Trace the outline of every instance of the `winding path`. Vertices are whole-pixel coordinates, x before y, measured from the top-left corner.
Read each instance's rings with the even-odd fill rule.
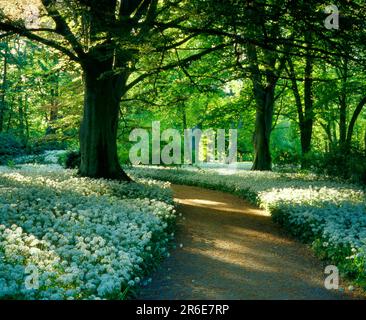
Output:
[[[324,266],[315,258],[307,247],[288,238],[279,227],[272,223],[270,216],[265,212],[252,206],[238,197],[221,192],[194,187],[173,185],[175,199],[179,204],[178,208],[184,217],[178,225],[177,240],[177,249],[172,250],[171,256],[164,261],[157,272],[152,275],[152,282],[141,290],[138,299],[262,299],[344,299],[349,297],[338,292],[329,291],[324,288]]]

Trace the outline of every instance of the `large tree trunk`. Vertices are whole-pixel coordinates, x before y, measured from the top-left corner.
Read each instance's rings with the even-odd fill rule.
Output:
[[[249,61],[249,68],[251,71],[251,78],[253,85],[253,92],[256,103],[256,121],[254,139],[254,148],[255,154],[252,169],[253,170],[267,171],[272,169],[272,162],[270,150],[270,138],[272,130],[273,114],[275,89],[278,78],[274,75],[274,70],[276,62],[276,58],[272,54],[266,53],[265,54],[266,69],[263,78],[259,67],[259,63],[256,46],[251,45],[247,45],[247,53]]]
[[[130,179],[122,169],[118,160],[117,151],[117,134],[119,114],[119,106],[120,100],[125,84],[126,77],[122,75],[113,75],[109,66],[108,62],[95,61],[87,65],[84,69],[85,92],[84,101],[84,111],[83,118],[80,130],[80,140],[81,162],[79,170],[79,174],[85,177],[115,179],[129,181]]]
[[[292,85],[292,89],[295,99],[297,110],[299,123],[300,135],[302,155],[304,156],[309,150],[310,149],[310,145],[311,135],[310,136],[310,140],[309,137],[308,132],[306,124],[305,115],[303,109],[303,105],[302,100],[297,82],[295,69],[292,61],[290,57],[288,60],[289,70],[289,76],[291,80]]]
[[[299,88],[297,84],[296,74],[294,65],[290,57],[288,60],[289,72],[289,76],[291,80],[292,84],[292,89],[295,99],[297,110],[299,123],[300,135],[302,158],[301,164],[304,169],[308,166],[306,155],[311,149],[311,144],[313,128],[314,118],[313,104],[312,87],[313,81],[312,77],[313,69],[313,58],[308,55],[306,57],[304,77],[304,104],[302,101]],[[306,39],[309,41],[309,37],[307,35]]]
[[[256,117],[256,121],[254,141],[255,156],[253,165],[251,170],[259,170],[264,171],[272,169],[272,160],[270,150],[270,139],[272,128],[273,111],[274,99],[274,86],[273,88],[269,88],[264,92],[262,92],[264,98],[257,100]]]

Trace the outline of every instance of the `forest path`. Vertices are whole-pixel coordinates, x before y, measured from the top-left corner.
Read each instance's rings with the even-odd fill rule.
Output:
[[[141,290],[138,299],[181,299],[185,300],[190,299],[348,299],[347,295],[324,289],[324,266],[305,245],[289,239],[278,226],[273,223],[270,216],[264,211],[254,207],[244,200],[226,193],[188,186],[172,185],[175,199],[179,204],[178,209],[185,218],[178,223],[177,240],[177,249],[171,250],[171,256],[160,265],[159,270],[152,275],[152,282]]]

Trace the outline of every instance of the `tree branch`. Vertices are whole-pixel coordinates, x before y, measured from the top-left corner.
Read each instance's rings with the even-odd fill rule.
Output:
[[[80,61],[79,57],[74,54],[73,52],[56,42],[52,40],[46,39],[35,34],[28,30],[27,29],[16,26],[10,23],[0,22],[0,30],[11,33],[20,35],[32,40],[36,41],[45,45],[53,48],[61,52],[66,55],[72,60],[77,62],[81,62]]]
[[[54,0],[42,0],[42,2],[47,11],[49,15],[54,21],[56,25],[56,29],[57,33],[61,34],[69,43],[75,52],[79,57],[79,58],[83,58],[85,54],[85,53],[81,45],[78,41],[75,36],[70,29],[64,18],[61,16],[60,12],[56,9]]]
[[[155,25],[159,27],[176,29],[187,32],[194,32],[202,34],[210,35],[223,36],[231,39],[238,43],[243,44],[247,44],[249,43],[270,51],[296,56],[309,56],[307,53],[301,53],[287,52],[276,47],[281,44],[289,46],[297,49],[306,51],[306,45],[297,44],[297,42],[301,42],[296,39],[278,38],[267,38],[266,41],[263,41],[255,39],[246,38],[240,35],[229,32],[219,29],[215,29],[208,27],[203,27],[199,28],[195,27],[187,27],[183,26],[178,23],[174,22],[165,23],[155,22]],[[340,53],[333,51],[332,52],[318,47],[313,47],[312,50],[315,53],[319,53],[325,56],[310,55],[313,58],[321,58],[327,60],[329,55],[337,57],[347,57],[352,60],[359,62],[360,59]]]
[[[347,135],[347,145],[350,146],[352,141],[352,137],[354,129],[354,127],[359,116],[363,108],[366,104],[366,96],[364,96],[359,103],[356,108],[354,112],[350,121],[348,130]]]
[[[146,78],[159,72],[162,71],[168,70],[179,66],[183,66],[194,61],[198,60],[204,56],[212,52],[223,49],[224,48],[231,44],[232,43],[228,44],[222,44],[215,47],[209,48],[196,54],[194,54],[190,56],[179,61],[162,66],[152,71],[143,74],[139,76],[134,80],[127,85],[127,90],[126,91],[130,89],[142,81]]]

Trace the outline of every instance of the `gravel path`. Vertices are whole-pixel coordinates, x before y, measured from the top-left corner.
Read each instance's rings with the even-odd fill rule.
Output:
[[[323,285],[325,277],[323,264],[317,260],[306,246],[288,238],[279,227],[274,224],[267,213],[254,207],[238,197],[221,192],[194,187],[173,185],[175,198],[179,205],[178,209],[185,218],[178,224],[177,241],[177,248],[171,252],[171,256],[164,261],[157,272],[153,274],[151,284],[142,288],[138,299],[241,299],[346,299],[350,297],[345,294],[326,290]]]

